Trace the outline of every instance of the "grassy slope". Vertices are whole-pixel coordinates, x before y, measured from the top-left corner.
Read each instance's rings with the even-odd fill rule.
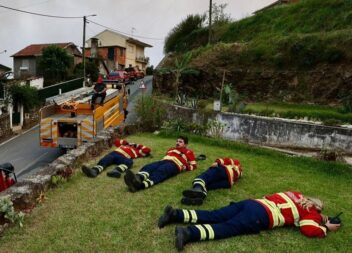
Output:
[[[214,27],[215,41],[219,42],[230,43],[236,42],[245,43],[243,50],[234,57],[234,53],[231,47],[225,48],[218,45],[211,47],[208,46],[194,50],[196,56],[201,52],[199,61],[208,54],[213,54],[217,52],[223,60],[224,64],[231,64],[248,65],[254,67],[261,62],[280,69],[284,69],[290,67],[296,67],[300,69],[304,69],[312,67],[319,63],[337,63],[344,60],[352,58],[350,49],[352,46],[352,37],[351,33],[352,25],[352,2],[343,0],[303,0],[299,3],[266,10],[250,17],[231,23]],[[198,40],[195,36],[189,40]],[[190,41],[190,45],[198,43]]]
[[[352,246],[350,238],[352,218],[348,213],[352,206],[350,199],[350,186],[352,171],[350,167],[332,163],[319,162],[311,159],[295,158],[288,157],[275,152],[229,142],[192,137],[190,147],[197,153],[205,153],[209,159],[199,163],[199,170],[182,174],[152,188],[134,194],[127,192],[122,179],[113,179],[106,177],[106,173],[95,179],[86,178],[79,172],[67,183],[48,193],[48,199],[43,205],[35,208],[30,216],[26,218],[24,229],[14,228],[6,232],[0,240],[0,252],[165,252],[169,251],[174,252],[174,224],[160,230],[156,226],[156,222],[166,203],[180,207],[181,192],[190,186],[193,178],[206,168],[217,156],[229,156],[239,158],[244,166],[244,176],[232,190],[227,189],[210,192],[207,201],[201,208],[213,209],[241,199],[260,197],[268,193],[287,190],[301,190],[307,194],[321,197],[326,203],[326,212],[331,215],[341,211],[346,212],[343,217],[344,227],[337,233],[332,233],[324,240],[304,238],[295,228],[286,228],[263,232],[259,235],[245,236],[214,242],[195,243],[186,246],[185,252],[327,252],[348,252]],[[154,157],[136,160],[133,170],[137,171],[143,164],[159,159],[168,147],[174,145],[174,136],[156,137],[150,134],[130,136],[129,140],[153,147]]]

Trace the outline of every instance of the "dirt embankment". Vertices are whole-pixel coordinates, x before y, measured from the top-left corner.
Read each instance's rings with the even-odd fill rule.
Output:
[[[221,84],[224,71],[226,71],[225,78],[225,83],[231,83],[239,93],[249,100],[258,101],[274,100],[278,101],[295,102],[320,103],[320,104],[335,103],[339,100],[341,96],[352,90],[352,62],[345,62],[337,64],[321,64],[309,69],[301,69],[293,68],[279,69],[266,64],[253,62],[253,65],[239,65],[235,58],[237,57],[235,52],[228,51],[228,56],[223,53],[203,54],[193,58],[189,67],[199,70],[199,75],[184,75],[180,86],[180,90],[191,95],[195,95],[203,97],[215,96]],[[171,92],[174,81],[173,74],[155,74],[154,78],[155,90],[162,92]],[[160,67],[171,67],[174,60],[170,55]]]

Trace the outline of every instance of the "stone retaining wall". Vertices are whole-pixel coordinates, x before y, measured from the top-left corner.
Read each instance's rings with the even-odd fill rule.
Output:
[[[168,119],[182,118],[187,122],[192,122],[200,124],[205,124],[210,119],[215,119],[225,125],[222,137],[226,139],[241,141],[245,142],[278,147],[321,149],[332,149],[344,152],[348,154],[352,154],[352,129],[340,127],[334,127],[297,121],[286,119],[273,118],[249,115],[230,113],[210,113],[209,116],[188,108],[177,106],[169,106],[168,111]]]
[[[98,155],[104,150],[108,149],[112,146],[115,133],[111,128],[110,130],[104,130],[98,137],[94,143],[86,143],[76,149],[72,150],[61,156],[51,163],[39,169],[33,174],[21,180],[11,187],[0,193],[0,199],[9,197],[13,203],[15,210],[19,211],[33,208],[37,204],[37,200],[41,193],[45,192],[55,185],[52,184],[52,176],[58,175],[67,170],[72,170],[75,174],[75,169],[79,168],[82,163]],[[0,220],[0,235],[9,225]]]

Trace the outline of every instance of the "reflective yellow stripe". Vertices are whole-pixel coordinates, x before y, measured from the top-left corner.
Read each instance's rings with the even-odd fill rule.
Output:
[[[196,161],[190,161],[190,164],[195,165],[196,163]]]
[[[181,152],[177,150],[172,150],[169,152],[179,154],[181,157],[187,161],[188,160],[186,155]]]
[[[195,225],[196,229],[197,227],[200,232],[200,240],[206,240],[206,232],[204,228],[200,225]]]
[[[208,239],[210,240],[214,239],[215,236],[213,228],[212,229],[211,225],[207,224],[205,225],[204,225],[208,231],[209,237]]]
[[[294,203],[286,194],[282,193],[278,193],[278,195],[279,195],[286,200],[287,204],[289,204],[291,209],[294,221],[294,224],[297,226],[299,226],[299,220],[300,218],[298,210],[295,204]]]
[[[191,220],[190,219],[188,211],[183,209],[182,211],[183,211],[184,218],[184,222],[187,223]]]
[[[134,155],[134,157],[138,157],[137,153],[133,150],[135,149],[130,148],[132,149],[130,149]]]
[[[139,151],[139,155],[140,154],[143,156],[147,155],[140,149]]]
[[[118,148],[114,151],[121,153],[122,154],[127,158],[131,158],[131,156],[122,149],[120,148]]]
[[[323,231],[326,236],[327,230],[324,226],[321,226],[316,222],[312,220],[302,220],[299,222],[299,226],[301,227],[306,226],[312,226],[317,227],[323,230]]]
[[[191,218],[191,223],[197,223],[197,215],[195,211],[194,210],[190,210],[191,215],[192,219]]]
[[[220,162],[223,166],[224,164],[224,160],[223,159],[219,159]]]
[[[204,188],[206,188],[205,183],[202,179],[200,179],[196,178],[193,183],[194,184],[199,184]]]
[[[231,165],[234,166],[234,162],[233,159],[230,159]]]
[[[232,186],[234,182],[234,173],[231,167],[229,166],[225,166],[226,169],[230,176],[230,181]]]
[[[241,175],[241,173],[239,167],[239,166],[234,165],[234,168],[240,178]]]
[[[178,166],[182,169],[184,165],[183,165],[181,161],[179,161],[176,157],[172,156],[166,156],[161,160],[169,160],[175,162],[177,165]]]
[[[273,220],[273,227],[279,226],[283,226],[285,223],[285,221],[283,216],[281,213],[279,208],[277,207],[275,203],[269,200],[265,199],[258,199],[256,200],[260,202],[264,205],[271,211]]]

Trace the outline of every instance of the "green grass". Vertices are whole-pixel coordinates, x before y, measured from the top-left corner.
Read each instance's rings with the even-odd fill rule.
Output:
[[[0,252],[176,252],[174,245],[174,224],[160,230],[155,224],[165,205],[170,204],[177,207],[185,207],[180,204],[181,194],[183,190],[191,186],[192,179],[206,169],[218,156],[228,156],[240,159],[244,167],[244,177],[231,189],[211,191],[202,209],[213,209],[226,205],[231,201],[260,197],[269,193],[288,190],[299,190],[308,195],[318,196],[325,201],[327,214],[333,215],[340,211],[345,212],[342,217],[344,225],[338,233],[330,233],[326,239],[309,239],[300,234],[298,228],[282,228],[263,232],[259,235],[243,236],[217,241],[194,243],[186,246],[184,252],[349,252],[352,246],[350,238],[352,217],[348,214],[352,207],[350,193],[352,174],[352,168],[342,164],[322,162],[306,158],[293,158],[271,151],[231,142],[194,136],[190,136],[190,146],[197,154],[204,153],[209,159],[199,162],[199,170],[181,174],[149,189],[132,194],[127,191],[122,179],[112,179],[107,177],[105,172],[95,179],[88,178],[77,172],[70,181],[49,192],[45,203],[35,208],[25,221],[25,226],[21,229],[16,227],[9,230],[0,238]],[[175,144],[175,134],[162,133],[158,136],[150,134],[142,134],[131,136],[127,140],[144,144],[152,147],[153,157],[135,160],[133,170],[137,171],[142,165],[161,158],[167,148]]]
[[[300,119],[307,118],[312,120],[316,120],[326,122],[330,120],[334,120],[340,123],[352,123],[352,113],[340,113],[341,109],[333,107],[317,105],[299,104],[270,103],[251,103],[246,106],[244,113],[252,113],[260,115],[270,116],[274,115],[279,117],[288,118],[295,118]]]

